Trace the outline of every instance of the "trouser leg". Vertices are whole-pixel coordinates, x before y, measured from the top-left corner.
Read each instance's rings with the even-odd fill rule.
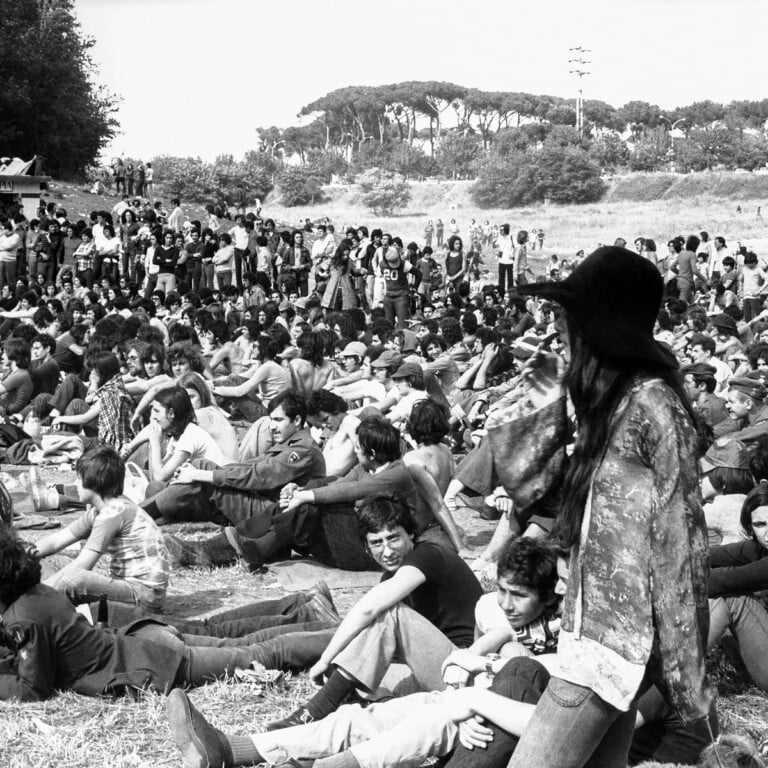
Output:
[[[207,485],[199,483],[170,485],[155,495],[144,500],[141,505],[153,519],[163,518],[165,522],[213,522],[219,524],[225,524],[225,520],[219,511],[211,501],[210,489]]]
[[[716,739],[719,731],[715,702],[712,703],[708,718],[689,723],[683,723],[674,713],[657,688],[653,686],[638,700],[638,710],[645,723],[634,731],[629,756],[629,766],[649,761],[656,763],[691,765],[696,764],[701,753],[711,741],[710,731]]]
[[[422,712],[432,699],[432,694],[416,694],[416,695],[374,704],[364,708],[356,704],[342,706],[326,717],[316,722],[267,733],[251,734],[251,738],[260,754],[266,758],[277,757],[281,751],[298,760],[314,760],[336,754],[357,745],[364,746],[368,741],[389,733],[390,742],[395,737],[393,732],[411,716],[415,708]],[[361,750],[361,754],[365,754],[366,750]]]
[[[533,716],[521,738],[507,768],[625,768],[635,722],[636,704],[624,713],[610,705],[588,688],[552,677],[538,704]]]
[[[263,600],[247,605],[218,613],[205,619],[197,620],[174,619],[171,623],[185,633],[225,638],[239,638],[245,634],[286,624],[292,626],[301,623],[315,620],[317,615],[310,605],[312,599],[311,595],[304,593],[296,593],[285,597],[271,600]]]
[[[726,627],[730,628],[738,643],[739,653],[753,681],[764,691],[768,691],[768,660],[765,653],[765,643],[768,636],[768,612],[758,599],[749,595],[721,598],[710,600],[710,647],[720,639]]]
[[[533,704],[538,702],[550,679],[550,675],[542,665],[533,659],[522,657],[511,659],[496,676],[491,687],[492,691],[515,701]],[[469,750],[458,742],[454,753],[445,768],[504,768],[518,743],[518,737],[500,728],[489,721],[483,723],[493,731],[493,739],[485,749],[477,749]]]
[[[441,664],[456,647],[441,631],[425,618],[401,602],[381,614],[349,643],[345,649],[334,658],[333,664],[345,672],[367,691],[376,691],[391,663],[396,661],[408,664],[421,691],[444,690]]]
[[[61,414],[63,414],[67,406],[73,399],[84,399],[87,394],[87,388],[84,382],[75,374],[68,374],[57,388],[50,402],[51,408],[56,410]]]
[[[251,632],[238,637],[219,637],[195,634],[182,633],[182,638],[189,647],[229,647],[248,646],[262,643],[283,636],[299,632],[306,633],[324,630],[333,630],[338,626],[338,622],[324,621],[311,621],[302,623],[288,624],[270,627]]]

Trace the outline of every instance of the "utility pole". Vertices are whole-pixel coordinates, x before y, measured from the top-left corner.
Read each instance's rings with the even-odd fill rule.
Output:
[[[591,73],[583,68],[592,62],[584,57],[592,50],[580,46],[569,48],[569,51],[576,57],[569,59],[569,64],[575,64],[576,68],[569,70],[569,73],[575,75],[579,78],[576,105],[576,127],[580,137],[583,135],[584,121],[583,98],[582,81],[583,77]]]

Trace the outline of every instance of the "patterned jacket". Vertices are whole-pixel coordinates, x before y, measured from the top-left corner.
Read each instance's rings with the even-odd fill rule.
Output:
[[[574,639],[581,644],[570,643],[563,678],[588,686],[615,705],[605,693],[590,684],[605,681],[607,668],[620,672],[605,685],[608,692],[631,700],[636,691],[628,687],[625,672],[629,669],[639,682],[646,670],[682,718],[688,720],[706,716],[711,698],[705,671],[705,650],[709,619],[707,596],[708,545],[699,484],[695,432],[688,416],[672,390],[658,379],[636,381],[618,408],[607,450],[594,476],[589,505],[585,511],[580,544],[572,551],[569,582],[565,598],[559,655],[565,650],[563,640]],[[517,503],[515,485],[504,483]],[[564,433],[552,426],[551,434]]]

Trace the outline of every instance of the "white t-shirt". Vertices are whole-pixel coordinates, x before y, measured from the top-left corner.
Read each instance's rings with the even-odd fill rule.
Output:
[[[414,404],[420,401],[428,399],[429,395],[425,390],[413,390],[405,396],[399,398],[397,404],[393,406],[387,414],[387,418],[393,422],[402,421],[409,418]]]
[[[475,624],[479,635],[483,635],[494,629],[505,629],[509,628],[509,622],[499,605],[497,595],[495,591],[485,594],[477,601],[475,608]]]
[[[226,460],[221,450],[211,435],[195,423],[190,423],[178,439],[171,439],[168,444],[166,455],[166,460],[171,458],[176,451],[182,451],[189,454],[189,460],[200,459],[205,459],[221,466],[225,464]]]

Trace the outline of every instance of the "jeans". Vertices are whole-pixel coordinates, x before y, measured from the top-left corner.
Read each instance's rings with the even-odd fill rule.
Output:
[[[159,615],[150,614],[139,608],[121,605],[109,606],[110,626],[121,626],[146,618],[154,618],[188,635],[207,636],[214,638],[240,638],[246,634],[285,625],[294,626],[300,623],[315,622],[319,618],[312,595],[304,592],[300,592],[279,598],[261,600],[245,605],[221,611],[202,619],[190,619],[163,614]],[[97,607],[94,603],[91,608],[95,618]]]
[[[236,286],[240,292],[242,289],[242,282],[243,262],[245,258],[246,251],[243,249],[234,248],[235,268],[235,274]],[[230,275],[230,285],[231,283],[231,273]]]
[[[339,623],[326,620],[318,620],[299,623],[274,626],[250,632],[239,637],[216,637],[204,635],[182,633],[181,637],[188,647],[212,647],[221,648],[245,646],[259,644],[286,635],[297,633],[312,633],[324,630],[335,630]]]
[[[165,595],[164,591],[157,591],[149,587],[104,575],[80,568],[70,569],[65,577],[59,572],[46,579],[46,583],[60,591],[65,592],[72,602],[76,604],[86,603],[99,599],[101,595],[106,595],[107,599],[111,601],[138,605],[152,609],[159,609],[162,605]]]
[[[352,640],[343,651],[334,658],[333,664],[347,673],[365,690],[372,692],[378,688],[392,662],[405,663],[410,669],[419,689],[423,691],[443,690],[445,686],[441,670],[442,663],[456,647],[440,630],[420,614],[402,603],[397,603],[379,616]]]
[[[171,484],[158,493],[145,499],[140,506],[155,520],[161,518],[166,522],[211,522],[224,526],[235,526],[244,535],[253,537],[253,533],[242,528],[251,524],[257,527],[268,528],[272,513],[277,510],[277,502],[260,495],[256,492],[252,493],[224,487],[217,487],[204,483]],[[196,467],[204,469],[219,469],[216,465],[203,459],[193,461]]]
[[[49,258],[48,260],[42,260],[38,259],[37,266],[37,274],[43,274],[46,282],[55,282],[57,267],[55,260]]]
[[[498,266],[499,279],[498,286],[499,294],[502,298],[507,291],[512,291],[514,288],[514,264],[507,264],[499,263]]]
[[[384,305],[385,319],[394,324],[397,317],[397,328],[405,328],[406,322],[410,316],[410,296],[406,294],[392,296],[385,293],[383,307]]]
[[[201,287],[213,290],[215,286],[214,283],[215,270],[212,262],[202,262],[202,274]]]
[[[690,280],[677,276],[677,286],[680,299],[689,303],[691,302],[693,285]]]
[[[283,553],[292,549],[305,556],[310,555],[326,565],[352,571],[375,570],[376,565],[360,541],[358,519],[353,502],[321,505],[305,504],[289,512],[275,512],[268,517],[263,515],[244,522],[238,526],[239,532],[253,540],[261,555],[263,562],[270,562]]]
[[[628,712],[623,712],[610,705],[588,688],[571,683],[553,676],[536,707],[534,714],[521,738],[507,768],[607,768],[625,768],[635,722],[637,707],[635,702]]]
[[[421,765],[427,758],[447,755],[457,742],[458,729],[447,711],[448,700],[444,694],[434,691],[427,693],[417,693],[373,704],[365,708],[358,705],[345,705],[318,722],[294,727],[277,732],[252,735],[255,746],[265,758],[278,757],[281,751],[298,760],[315,760],[349,749],[362,768],[392,768],[403,765]],[[496,677],[490,690],[508,698],[527,703],[535,703],[546,686],[549,676],[541,665],[530,658],[511,659]],[[479,768],[503,768],[517,741],[515,737],[487,723],[494,731],[494,740],[486,749],[469,751],[458,745],[449,763],[453,767],[475,765]]]
[[[54,394],[49,400],[51,408],[56,409],[60,414],[64,414],[67,407],[74,399],[84,399],[87,394],[87,386],[77,374],[72,373],[67,375],[57,388]]]
[[[194,686],[201,685],[221,677],[234,674],[236,668],[247,668],[254,660],[269,669],[299,671],[315,663],[327,646],[334,633],[333,629],[314,632],[298,632],[277,637],[268,641],[247,646],[218,648],[214,647],[188,647],[170,628],[152,624],[139,627],[134,635],[183,652],[186,656],[176,680],[177,684]]]
[[[170,273],[159,273],[157,276],[157,281],[155,290],[160,290],[164,292],[166,296],[171,292],[176,290],[176,278],[174,274]]]
[[[763,304],[763,300],[759,298],[743,298],[743,307],[744,321],[749,322],[760,313]]]
[[[9,285],[14,292],[16,281],[16,260],[12,261],[0,261],[0,286]]]
[[[200,288],[203,275],[202,265],[200,261],[195,260],[193,261],[188,261],[186,266],[188,270],[188,278],[193,291],[197,292]]]
[[[730,629],[738,643],[739,653],[754,683],[764,691],[768,691],[768,660],[765,653],[766,638],[768,638],[768,611],[758,599],[750,595],[744,596],[722,597],[710,600],[710,623],[708,647],[711,647],[720,640],[726,629]]]
[[[94,280],[93,269],[90,268],[85,270],[76,270],[75,275],[80,281],[82,285],[87,287],[89,291],[92,289]]]
[[[271,732],[250,735],[257,750],[272,764],[277,764],[289,757],[299,760],[313,761],[349,750],[362,768],[390,768],[421,765],[427,758],[448,754],[456,740],[457,730],[441,703],[441,694],[437,692],[417,693],[372,704],[364,708],[356,704],[343,706],[319,721]]]
[[[215,273],[216,281],[219,289],[223,290],[223,289],[232,285],[232,270],[224,270]]]
[[[518,702],[534,704],[538,702],[550,679],[550,675],[542,665],[533,659],[524,657],[509,660],[494,678],[490,690]],[[459,743],[445,768],[505,768],[519,741],[518,737],[500,728],[488,720],[484,724],[493,731],[493,739],[485,749],[468,749]]]

